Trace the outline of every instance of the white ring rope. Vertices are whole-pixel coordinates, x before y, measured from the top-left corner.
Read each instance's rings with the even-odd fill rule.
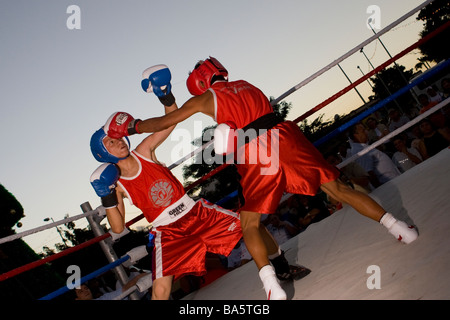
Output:
[[[78,215],[68,218],[61,220],[32,229],[19,233],[8,236],[0,239],[0,244],[15,240],[16,239],[24,237],[28,235],[29,235],[52,228],[62,224],[65,224],[72,221],[87,217],[88,216],[96,214],[101,215],[104,210],[104,208],[100,206],[94,210]]]
[[[446,99],[435,106],[431,108],[422,114],[409,121],[409,122],[393,131],[388,134],[381,139],[372,144],[368,147],[353,155],[346,159],[342,162],[337,165],[338,169],[344,167],[358,158],[364,155],[385,142],[395,136],[404,131],[435,112],[439,110],[450,102],[450,98]]]

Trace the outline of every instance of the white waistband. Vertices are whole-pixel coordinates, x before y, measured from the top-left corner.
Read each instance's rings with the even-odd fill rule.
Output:
[[[196,202],[186,194],[175,202],[169,206],[151,223],[151,228],[166,225],[176,221],[182,217],[192,209]]]

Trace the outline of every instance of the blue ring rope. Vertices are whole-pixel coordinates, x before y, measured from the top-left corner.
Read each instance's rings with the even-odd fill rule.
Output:
[[[99,269],[85,276],[80,279],[80,284],[82,284],[90,280],[99,276],[107,271],[108,271],[121,264],[130,258],[129,254]],[[67,292],[70,290],[67,286],[65,286],[39,299],[40,300],[50,300]]]

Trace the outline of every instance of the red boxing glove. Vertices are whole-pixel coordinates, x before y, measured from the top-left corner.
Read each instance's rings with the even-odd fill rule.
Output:
[[[104,127],[104,129],[108,136],[115,139],[120,139],[125,136],[134,135],[132,134],[140,133],[137,129],[137,124],[142,120],[138,119],[135,119],[129,114],[125,112],[114,112],[108,119]]]

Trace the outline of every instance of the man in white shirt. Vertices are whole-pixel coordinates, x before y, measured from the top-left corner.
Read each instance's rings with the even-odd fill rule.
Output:
[[[406,139],[403,135],[399,135],[391,139],[397,151],[393,155],[392,159],[402,173],[410,169],[420,162],[422,162],[422,158],[419,152],[416,148],[412,147],[408,148]]]
[[[400,172],[389,156],[383,152],[375,148],[357,159],[355,161],[367,171],[371,184],[375,187],[377,187],[401,174]],[[354,155],[368,147],[368,133],[365,127],[360,123],[359,123],[350,128],[349,134],[351,150],[351,154]]]
[[[393,108],[388,111],[389,121],[389,131],[392,132],[398,128],[399,128],[410,121],[410,120],[407,116],[400,114],[400,112],[396,109]]]

